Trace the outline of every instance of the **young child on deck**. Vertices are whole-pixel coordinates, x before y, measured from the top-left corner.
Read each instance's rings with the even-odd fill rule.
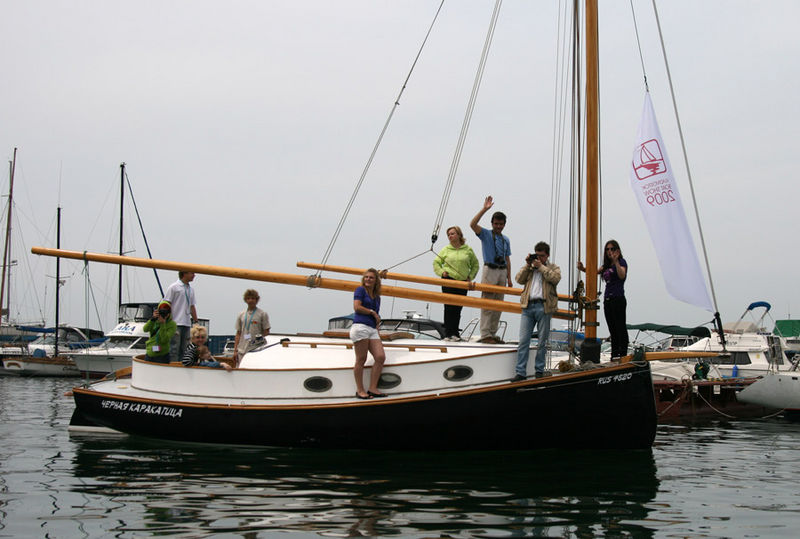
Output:
[[[199,366],[209,367],[216,368],[223,368],[229,372],[232,370],[232,367],[226,363],[222,363],[215,360],[213,358],[209,348],[205,345],[201,345],[197,347],[197,351],[199,363],[198,362]]]

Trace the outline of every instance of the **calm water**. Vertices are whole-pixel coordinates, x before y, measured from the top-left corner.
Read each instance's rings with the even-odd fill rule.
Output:
[[[0,537],[139,537],[150,535],[237,537],[347,537],[370,536],[436,537],[594,536],[677,537],[795,537],[800,519],[800,425],[777,420],[722,422],[660,428],[653,452],[538,451],[534,452],[415,453],[351,451],[321,451],[186,445],[116,436],[94,437],[70,435],[66,428],[74,403],[62,395],[75,381],[0,378]],[[520,428],[536,429],[536,417],[520,418]]]

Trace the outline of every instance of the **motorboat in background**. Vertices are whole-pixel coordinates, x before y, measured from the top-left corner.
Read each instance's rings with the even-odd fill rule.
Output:
[[[683,351],[710,351],[720,353],[719,358],[714,362],[723,376],[749,378],[765,375],[769,372],[789,369],[789,359],[786,354],[784,339],[767,331],[764,325],[764,320],[771,307],[768,302],[758,301],[750,304],[737,321],[723,325],[725,345],[717,331],[712,331],[710,335],[684,348]],[[764,312],[756,322],[744,320],[745,316],[752,313],[756,308],[763,308]]]
[[[143,328],[146,322],[152,318],[157,302],[148,303],[125,303],[121,305],[119,311],[118,324],[110,331],[105,334],[107,338],[103,343],[93,347],[80,350],[69,354],[70,359],[75,363],[81,375],[93,378],[102,377],[117,370],[130,367],[132,358],[138,355],[142,355],[146,352],[145,343],[149,335]]]
[[[723,327],[724,347],[719,331],[701,326],[695,328],[648,323],[628,325],[628,329],[638,331],[630,348],[641,346],[646,350],[653,351],[715,352],[716,356],[708,362],[715,367],[721,377],[750,378],[761,376],[773,370],[786,370],[790,363],[784,338],[768,332],[762,324],[771,306],[766,302],[753,302],[736,322],[726,323]],[[743,318],[757,308],[766,309],[756,323]],[[654,373],[670,371],[678,372],[667,365],[653,364]],[[688,362],[696,364],[691,357],[667,361],[674,363]],[[666,335],[665,337],[653,337],[656,333]]]
[[[76,350],[96,346],[106,339],[101,331],[87,328],[78,328],[70,326],[60,326],[57,335],[54,328],[42,328],[40,336],[29,343],[14,347],[4,347],[3,366],[7,374],[15,374],[25,376],[57,376],[72,377],[80,374],[76,365],[67,355],[70,350]],[[56,336],[60,353],[56,356]]]

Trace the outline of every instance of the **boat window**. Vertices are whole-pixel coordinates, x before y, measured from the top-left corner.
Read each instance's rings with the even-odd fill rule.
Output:
[[[731,352],[730,357],[720,356],[720,364],[727,365],[747,365],[751,364],[751,360],[748,353],[739,351],[741,352]]]
[[[319,376],[315,376],[309,378],[305,380],[304,385],[305,389],[309,391],[316,392],[324,392],[330,390],[332,386],[331,380],[325,377]]]
[[[768,353],[768,360],[770,363],[782,365],[783,363],[783,358],[782,347],[779,339],[773,336],[768,336],[767,340],[769,348]]]
[[[341,318],[333,319],[329,320],[328,328],[329,330],[338,329],[347,329],[351,327],[353,322],[352,318],[345,317]]]
[[[473,374],[473,370],[467,366],[460,365],[458,366],[451,367],[444,371],[444,376],[446,380],[451,381],[463,381],[469,379]]]
[[[377,385],[379,389],[391,389],[397,387],[402,381],[401,377],[394,373],[385,373],[387,372],[381,374]]]

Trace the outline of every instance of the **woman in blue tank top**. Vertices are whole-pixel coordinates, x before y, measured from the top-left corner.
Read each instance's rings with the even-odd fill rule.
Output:
[[[377,386],[382,370],[385,359],[385,352],[378,331],[380,320],[379,312],[380,306],[380,277],[376,269],[370,268],[362,275],[361,284],[354,292],[354,315],[353,324],[350,331],[350,337],[354,344],[355,358],[354,374],[357,388],[356,397],[366,399],[385,397],[386,395],[378,390]],[[368,353],[373,356],[374,363],[371,369],[369,389],[364,388],[363,373]]]

